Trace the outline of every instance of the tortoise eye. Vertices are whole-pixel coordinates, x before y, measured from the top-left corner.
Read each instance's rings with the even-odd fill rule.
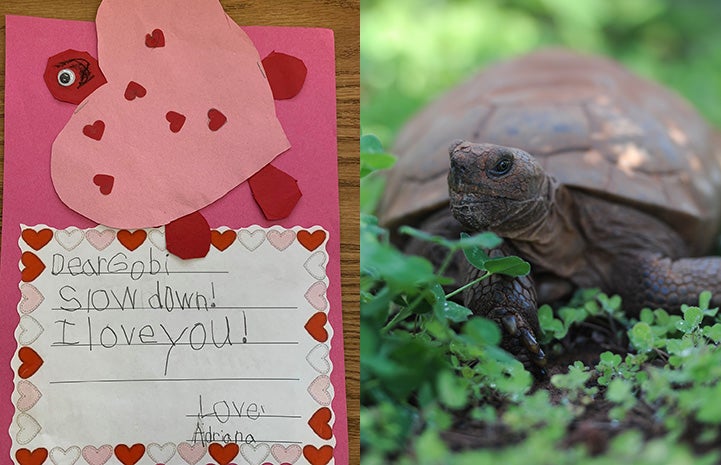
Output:
[[[76,78],[75,73],[70,69],[65,68],[59,71],[57,76],[58,82],[61,86],[65,87],[69,87],[75,82]]]
[[[489,170],[489,175],[497,177],[502,176],[508,173],[511,169],[513,165],[513,160],[508,157],[504,157],[497,162],[494,167]]]

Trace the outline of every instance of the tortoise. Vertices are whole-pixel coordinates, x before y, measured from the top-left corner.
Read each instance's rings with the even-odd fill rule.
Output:
[[[621,296],[625,312],[637,312],[644,307],[677,309],[682,303],[694,304],[703,289],[713,292],[712,305],[721,305],[721,257],[703,256],[712,249],[721,216],[721,138],[688,103],[671,91],[637,76],[610,59],[550,48],[492,66],[429,105],[400,132],[394,151],[399,160],[389,174],[386,190],[378,211],[381,223],[391,228],[403,223],[454,239],[461,233],[490,230],[505,239],[502,246],[489,252],[491,256],[518,255],[532,263],[531,275],[515,278],[494,275],[464,293],[463,301],[474,313],[494,320],[504,329],[503,346],[536,372],[547,360],[538,342],[537,305],[568,297],[574,289],[595,287]],[[424,255],[437,264],[447,252],[439,247],[411,238],[401,245],[409,253]],[[460,283],[475,280],[479,272],[458,255],[448,273]]]

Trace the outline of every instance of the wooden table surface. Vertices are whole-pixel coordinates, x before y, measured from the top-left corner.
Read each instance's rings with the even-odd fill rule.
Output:
[[[358,287],[359,277],[359,185],[358,181],[359,165],[359,45],[359,0],[275,0],[271,2],[260,0],[221,0],[225,10],[237,23],[243,25],[298,26],[330,28],[335,32],[337,109],[341,232],[341,255],[345,353],[349,434],[350,464],[360,464],[359,439],[359,353],[360,347]],[[63,19],[94,20],[99,0],[1,0],[4,5],[0,53],[2,105],[0,109],[0,162],[4,155],[4,110],[5,14],[36,16]]]

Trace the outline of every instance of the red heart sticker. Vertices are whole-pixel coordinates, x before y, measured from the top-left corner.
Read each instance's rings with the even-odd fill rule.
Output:
[[[18,369],[18,376],[24,379],[32,377],[44,363],[43,359],[39,356],[35,350],[27,346],[22,346],[18,352],[18,357],[22,363]]]
[[[25,266],[21,272],[21,278],[23,282],[31,282],[37,278],[45,269],[46,267],[42,261],[37,256],[31,252],[24,252],[21,256],[21,263]]]
[[[125,99],[131,101],[136,98],[141,98],[145,96],[147,92],[145,88],[141,85],[134,81],[130,81],[127,86],[124,95]]]
[[[142,245],[146,238],[147,234],[145,230],[140,229],[133,232],[126,230],[122,230],[117,233],[117,238],[128,250],[133,251]]]
[[[239,448],[238,444],[234,443],[229,443],[224,446],[218,443],[213,443],[208,446],[208,451],[212,458],[220,465],[229,465],[239,452]]]
[[[322,407],[313,414],[308,423],[312,430],[321,438],[329,441],[333,436],[332,427],[328,424],[332,416],[331,410],[326,407]]]
[[[328,333],[324,326],[327,322],[327,315],[322,312],[317,312],[308,320],[304,327],[313,338],[319,342],[326,342],[328,338]]]
[[[211,230],[211,242],[218,250],[223,251],[230,247],[235,240],[237,236],[236,232],[232,230],[227,230],[221,233],[222,232],[215,230]]]
[[[185,123],[186,117],[182,114],[173,111],[169,111],[166,115],[166,119],[170,124],[170,128],[171,132],[175,133],[179,132]]]
[[[44,463],[48,456],[48,451],[44,448],[39,448],[32,451],[26,448],[22,448],[17,450],[15,456],[17,460],[20,465],[40,465]]]
[[[319,448],[311,445],[306,445],[303,449],[303,453],[306,459],[313,465],[325,465],[330,462],[333,457],[333,449],[330,445],[325,445]]]
[[[145,45],[150,48],[157,48],[165,46],[165,39],[163,31],[159,29],[154,29],[151,34],[146,34],[145,41]]]
[[[83,129],[83,134],[88,137],[95,140],[99,141],[102,137],[105,129],[105,123],[101,120],[97,120],[91,125],[85,125]]]
[[[326,236],[325,231],[321,230],[317,230],[311,233],[310,231],[302,230],[297,232],[297,239],[307,250],[312,251],[319,247],[325,240]]]
[[[135,444],[130,447],[124,444],[120,444],[115,447],[114,451],[117,458],[125,465],[135,465],[143,456],[145,452],[145,446],[141,444]]]
[[[53,238],[53,234],[52,230],[48,229],[43,229],[39,231],[36,231],[32,229],[26,229],[22,231],[21,236],[28,245],[35,250],[39,250],[43,247]]]

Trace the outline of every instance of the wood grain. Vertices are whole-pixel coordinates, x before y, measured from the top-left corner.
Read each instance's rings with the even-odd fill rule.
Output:
[[[350,464],[360,464],[359,432],[359,368],[360,346],[359,313],[359,181],[359,77],[360,73],[359,60],[359,0],[275,0],[271,2],[260,0],[221,0],[226,12],[240,25],[297,26],[330,28],[334,30],[336,53],[336,75],[341,235],[341,257],[343,306],[350,458]],[[4,155],[5,14],[23,15],[93,21],[100,0],[3,0],[3,20],[0,53],[2,105],[0,109],[0,162]]]

